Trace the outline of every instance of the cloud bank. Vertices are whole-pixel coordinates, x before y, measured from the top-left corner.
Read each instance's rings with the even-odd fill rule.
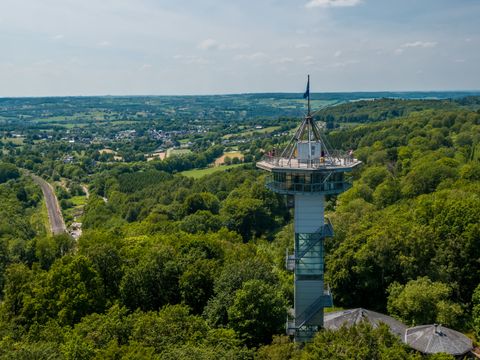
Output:
[[[350,7],[358,5],[363,1],[360,0],[311,0],[304,6],[308,8],[323,7]]]

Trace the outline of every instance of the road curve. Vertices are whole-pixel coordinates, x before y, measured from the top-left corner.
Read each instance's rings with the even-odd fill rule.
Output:
[[[57,198],[54,191],[53,187],[46,181],[42,178],[33,174],[29,174],[33,179],[41,188],[45,198],[48,214],[50,224],[53,235],[57,235],[61,234],[66,233],[66,229],[64,221]]]

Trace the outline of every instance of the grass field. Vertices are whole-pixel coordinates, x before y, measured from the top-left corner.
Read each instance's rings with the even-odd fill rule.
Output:
[[[270,126],[272,127],[268,127],[260,129],[254,129],[240,133],[240,135],[245,137],[247,136],[251,136],[256,133],[261,134],[265,134],[273,132],[281,128],[279,127],[281,126]]]
[[[241,132],[237,134],[227,134],[222,137],[224,139],[228,139],[235,136],[242,137],[246,137],[251,136],[255,134],[264,134],[271,133],[281,128],[279,127],[281,126],[270,126],[272,127],[268,127],[260,129],[251,129]]]
[[[99,153],[102,154],[116,154],[116,151],[115,151],[111,149],[106,148],[99,150]]]
[[[238,159],[242,160],[244,159],[244,155],[239,151],[231,151],[229,152],[224,152],[224,154],[220,157],[215,160],[214,164],[217,166],[223,165],[225,161],[225,158],[228,157],[231,159],[236,158],[240,158]]]
[[[76,206],[85,205],[87,200],[86,196],[82,195],[83,196],[74,196],[70,198],[70,201]]]
[[[78,221],[79,219],[83,214],[84,207],[86,203],[87,199],[87,197],[83,195],[81,196],[74,196],[69,199],[72,203],[73,205],[74,206],[65,210],[62,210],[64,217],[65,222],[67,226],[72,222],[75,220]]]
[[[1,138],[2,142],[6,144],[6,143],[10,142],[16,145],[18,145],[20,146],[24,144],[24,139],[23,137],[19,138],[10,137],[8,138]]]
[[[46,204],[43,197],[39,205],[38,203],[37,209],[40,211],[35,211],[32,215],[30,221],[32,227],[38,235],[43,235],[52,236],[51,231]]]
[[[353,127],[361,125],[363,125],[363,123],[357,122],[344,122],[346,123],[337,124],[340,125],[340,128],[346,128]]]
[[[191,152],[191,150],[187,149],[175,149],[171,148],[167,150],[167,152],[166,157],[182,155],[190,154]]]
[[[232,165],[224,165],[215,167],[211,167],[203,169],[197,169],[185,171],[180,173],[181,174],[185,176],[197,179],[211,174],[219,171],[223,171],[237,167],[244,165],[245,164],[234,164]]]

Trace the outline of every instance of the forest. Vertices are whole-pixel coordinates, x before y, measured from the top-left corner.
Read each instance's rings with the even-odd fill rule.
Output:
[[[292,210],[288,200],[265,189],[265,175],[251,163],[288,138],[264,135],[243,145],[252,158],[245,165],[195,179],[181,175],[180,171],[205,166],[223,152],[223,146],[206,146],[195,153],[162,160],[108,163],[86,158],[72,165],[58,160],[70,147],[60,144],[7,147],[0,157],[0,359],[383,359],[419,359],[426,358],[403,344],[384,327],[361,325],[336,331],[321,330],[311,343],[301,346],[285,335],[286,312],[293,304],[293,274],[284,269],[286,248],[293,250]],[[383,100],[347,103],[327,109],[335,121],[363,123],[327,130],[326,136],[335,149],[354,149],[354,156],[364,163],[354,174],[354,186],[343,195],[328,198],[326,215],[335,227],[335,236],[326,241],[326,281],[332,290],[335,309],[362,307],[391,315],[409,326],[428,323],[442,323],[480,342],[480,116],[478,100]],[[51,236],[47,229],[41,190],[34,185],[25,169],[39,174],[52,181],[57,177],[69,183],[62,196],[65,200],[82,192],[78,185],[88,185],[89,194],[82,217],[83,233],[77,242],[67,235]],[[451,359],[446,355],[434,355],[428,359]]]

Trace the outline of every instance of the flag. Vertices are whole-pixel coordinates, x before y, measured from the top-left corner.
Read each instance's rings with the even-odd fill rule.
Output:
[[[310,96],[309,81],[309,75],[308,78],[306,90],[304,94],[303,93],[303,97],[304,99],[309,97]]]

